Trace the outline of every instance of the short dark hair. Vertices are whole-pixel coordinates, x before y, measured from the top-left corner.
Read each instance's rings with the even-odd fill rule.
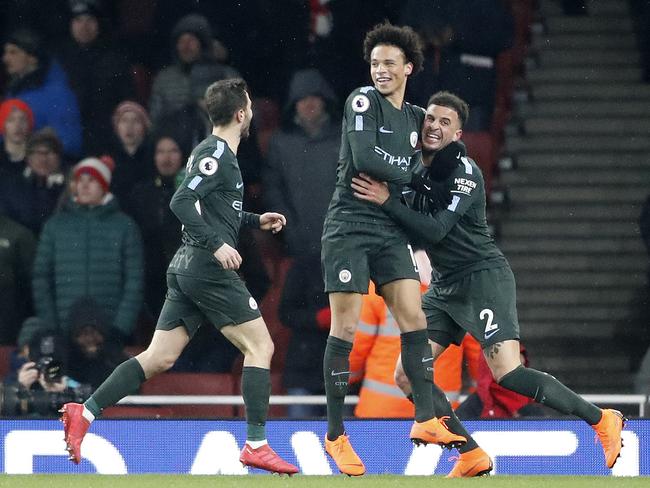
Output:
[[[64,152],[63,144],[58,137],[55,131],[48,126],[33,133],[27,141],[26,152],[28,155],[32,153],[40,146],[45,146],[60,157],[62,157]]]
[[[413,70],[412,74],[416,74],[422,70],[423,62],[424,58],[421,41],[419,36],[410,26],[396,26],[387,21],[383,23],[378,24],[366,34],[363,45],[364,54],[364,58],[366,62],[370,63],[372,50],[378,45],[391,45],[397,47],[402,50],[407,62],[413,63]]]
[[[247,108],[247,93],[248,89],[246,83],[242,78],[223,79],[211,84],[206,90],[205,95],[205,100],[209,117],[214,126],[222,126],[227,125],[232,121],[234,113],[239,110]]]
[[[457,114],[462,128],[467,122],[469,115],[469,106],[465,101],[453,93],[446,91],[440,91],[433,94],[428,101],[427,108],[433,104],[453,109]]]

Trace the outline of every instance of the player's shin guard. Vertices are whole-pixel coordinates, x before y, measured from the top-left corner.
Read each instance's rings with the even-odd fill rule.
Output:
[[[433,380],[433,361],[431,349],[429,345],[426,330],[419,330],[401,334],[401,351],[402,363],[405,373],[411,384],[413,399],[415,406],[415,420],[418,422],[423,422],[434,417],[434,412],[431,385]]]
[[[251,367],[245,366],[242,371],[241,388],[246,410],[247,430],[247,440],[252,441],[258,441],[266,439],[265,429],[265,425],[268,413],[270,391],[271,393],[270,370],[265,368]]]
[[[349,356],[352,349],[352,343],[332,336],[328,336],[324,357],[324,380],[327,403],[328,431],[327,436],[330,441],[334,441],[344,433],[343,420],[343,414],[344,400],[348,390],[349,374]]]
[[[498,384],[508,389],[533,399],[539,403],[548,406],[565,414],[578,416],[591,425],[597,424],[601,418],[601,409],[588,402],[562,384],[554,377],[546,373],[520,366],[502,377]]]
[[[146,380],[144,371],[136,358],[131,358],[120,364],[97,389],[85,404],[86,408],[96,417],[100,415],[102,410],[107,407],[114,405],[123,398],[138,391],[142,383]]]

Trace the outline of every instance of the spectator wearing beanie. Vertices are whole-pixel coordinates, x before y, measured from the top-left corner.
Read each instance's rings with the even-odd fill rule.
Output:
[[[33,129],[34,123],[34,119],[33,114],[29,106],[21,100],[17,99],[8,99],[0,104],[0,135],[2,138],[2,148],[0,151],[0,174],[7,173],[13,174],[22,172],[25,168],[25,163],[27,143],[28,138]]]
[[[81,151],[81,126],[79,109],[75,95],[69,85],[63,68],[55,61],[50,60],[45,51],[42,38],[37,32],[26,28],[20,28],[11,33],[4,43],[3,63],[10,79],[7,91],[7,98],[18,98],[27,103],[33,112],[36,129],[51,127],[63,143],[65,154],[78,157]]]
[[[115,165],[111,185],[111,190],[123,210],[131,215],[128,203],[128,199],[134,185],[151,177],[154,172],[151,147],[148,136],[151,125],[149,117],[145,109],[139,104],[133,101],[123,101],[116,108],[112,116],[112,122],[114,134],[114,141],[108,154],[113,158]]]
[[[69,37],[58,51],[58,56],[68,76],[71,86],[77,97],[79,104],[83,129],[83,146],[85,154],[99,154],[108,150],[112,134],[111,115],[120,101],[133,98],[135,94],[134,81],[125,54],[119,52],[105,33],[110,31],[103,21],[103,13],[100,3],[95,0],[71,0],[70,5]]]
[[[143,251],[140,233],[135,222],[121,211],[109,190],[112,176],[112,166],[109,160],[90,157],[82,160],[73,168],[74,190],[72,198],[65,203],[60,212],[46,222],[37,248],[33,276],[34,304],[37,316],[67,334],[69,325],[67,321],[72,303],[83,297],[93,298],[106,316],[112,332],[123,341],[128,339],[133,333],[142,302]]]
[[[189,14],[179,20],[173,29],[171,37],[173,63],[162,69],[154,79],[149,106],[151,116],[156,129],[162,118],[186,106],[191,106],[195,101],[196,90],[194,86],[202,83],[205,78],[209,78],[213,82],[221,79],[239,77],[238,73],[234,68],[216,61],[213,52],[213,34],[210,24],[204,16],[197,14]]]
[[[10,174],[0,179],[0,211],[15,221],[31,230],[34,234],[38,235],[44,222],[54,212],[59,197],[65,187],[65,178],[61,170],[63,146],[53,131],[49,129],[43,129],[34,133],[29,139],[26,146],[26,168],[20,173]]]

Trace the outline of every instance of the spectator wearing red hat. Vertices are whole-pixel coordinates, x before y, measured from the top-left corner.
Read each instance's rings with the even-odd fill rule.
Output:
[[[28,138],[32,131],[34,124],[34,119],[33,114],[29,106],[21,100],[17,99],[10,99],[3,101],[0,105],[0,134],[2,137],[2,150],[0,150],[0,174],[5,173],[13,174],[22,172],[25,168],[25,162]]]
[[[112,116],[112,122],[114,134],[114,142],[108,153],[114,160],[115,166],[110,187],[113,194],[124,211],[131,214],[128,207],[129,197],[133,188],[137,183],[147,180],[153,176],[154,170],[152,150],[148,135],[151,127],[151,122],[146,110],[139,104],[133,101],[122,101],[115,109]]]
[[[33,276],[34,305],[37,315],[50,326],[67,331],[70,308],[74,302],[83,297],[94,299],[108,320],[112,331],[123,340],[127,340],[133,332],[142,303],[143,283],[143,253],[140,233],[135,222],[121,211],[109,190],[112,177],[112,165],[108,159],[91,158],[82,159],[73,169],[73,197],[63,205],[62,210],[46,222],[36,253]]]

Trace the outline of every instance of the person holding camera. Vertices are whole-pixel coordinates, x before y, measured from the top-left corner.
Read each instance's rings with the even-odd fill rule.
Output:
[[[91,393],[91,386],[80,383],[66,375],[67,349],[67,342],[64,337],[55,331],[45,328],[38,318],[30,318],[25,321],[18,340],[18,348],[12,359],[12,371],[0,386],[0,416],[56,416],[60,405],[69,401],[85,400]]]

